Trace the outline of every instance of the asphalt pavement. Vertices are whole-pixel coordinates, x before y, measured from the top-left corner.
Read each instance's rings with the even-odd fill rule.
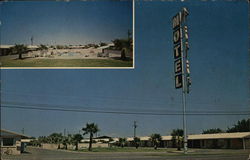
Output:
[[[26,153],[24,153],[20,155],[7,155],[3,156],[1,160],[245,160],[249,159],[247,154],[239,155],[240,154],[234,155],[184,155],[172,156],[174,155],[169,156],[168,153],[160,152],[161,153],[155,152],[157,153],[151,152],[152,153],[144,152],[113,152],[115,153],[107,152],[82,152],[82,153],[70,151],[54,150],[50,150],[35,148],[28,148]]]

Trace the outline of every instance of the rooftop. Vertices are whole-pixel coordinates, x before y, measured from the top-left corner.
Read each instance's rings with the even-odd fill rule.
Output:
[[[237,132],[235,133],[224,133],[208,134],[200,134],[192,135],[188,135],[188,140],[192,140],[205,139],[225,139],[242,138],[240,139],[245,138],[250,138],[250,132]],[[142,141],[147,141],[151,138],[148,136],[143,136],[141,137],[137,137]],[[163,140],[167,141],[172,139],[172,136],[162,136],[162,140]],[[127,141],[132,141],[135,139],[132,137],[127,137]],[[119,138],[113,138],[114,141],[119,141]]]
[[[11,48],[12,47],[16,45],[0,45],[0,48],[5,49]],[[27,45],[27,48],[31,49],[35,49],[40,48],[36,45]]]
[[[202,134],[192,135],[188,135],[188,139],[190,140],[201,139],[225,139],[240,138],[250,138],[250,132],[237,132],[235,133],[225,133],[209,134]]]
[[[0,137],[16,137],[27,138],[31,138],[29,136],[22,134],[7,130],[4,129],[0,129]]]

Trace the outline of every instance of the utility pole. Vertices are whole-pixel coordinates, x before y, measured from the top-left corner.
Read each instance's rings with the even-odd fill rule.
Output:
[[[134,122],[134,126],[133,124],[134,130],[134,139],[136,136],[136,131],[137,125],[135,120]]]
[[[34,40],[33,36],[31,36],[31,44],[33,47],[33,40]]]
[[[64,129],[64,136],[66,136],[66,129]]]
[[[24,128],[22,128],[21,132],[22,130],[22,134],[24,134]]]

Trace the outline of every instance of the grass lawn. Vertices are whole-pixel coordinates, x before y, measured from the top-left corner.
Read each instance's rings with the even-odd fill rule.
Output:
[[[17,59],[12,59],[6,56],[4,57],[0,57],[0,62],[2,63],[2,67],[131,67],[133,66],[133,62],[131,61],[126,61],[110,59],[47,59],[29,58],[21,60]]]

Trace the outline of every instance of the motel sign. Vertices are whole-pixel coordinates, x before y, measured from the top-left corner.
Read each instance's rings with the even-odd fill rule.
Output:
[[[175,82],[175,87],[176,89],[185,87],[185,92],[189,93],[189,85],[191,85],[189,66],[189,62],[187,59],[187,51],[189,50],[188,35],[188,28],[185,24],[186,18],[188,14],[187,8],[183,8],[183,10],[174,16],[172,20],[173,38],[173,42],[174,62]]]
[[[172,29],[173,27],[173,35],[174,53],[174,59],[175,59],[174,63],[175,81],[175,88],[182,88],[183,84],[182,75],[182,41],[181,21],[181,12],[178,13],[178,14],[173,17],[173,24]]]

